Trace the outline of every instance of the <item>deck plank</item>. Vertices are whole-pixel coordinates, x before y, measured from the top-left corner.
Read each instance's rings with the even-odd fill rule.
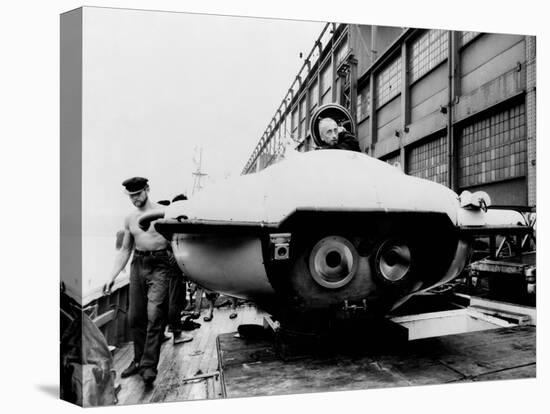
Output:
[[[500,329],[470,333],[439,338],[439,346],[435,350],[438,361],[459,372],[466,377],[474,377],[493,372],[533,363],[536,359],[536,344],[534,338],[534,328],[530,326],[519,326],[511,329]]]
[[[181,380],[195,375],[197,370],[196,368],[197,364],[196,362],[201,356],[204,351],[205,342],[211,327],[206,326],[204,321],[200,320],[201,326],[198,330],[193,331],[195,334],[193,341],[183,345],[186,352],[183,358],[176,364],[174,364],[171,374],[162,381],[163,385],[167,388],[167,392],[162,401],[173,401],[184,400],[183,395],[190,388],[195,384],[187,383],[182,383]]]
[[[186,378],[194,376],[200,373],[205,373],[200,368],[200,364],[205,352],[206,352],[209,339],[215,329],[216,323],[214,320],[210,322],[204,322],[201,317],[201,323],[204,325],[199,329],[200,339],[195,345],[194,343],[195,350],[192,355],[193,357],[188,365],[187,369],[185,371],[185,375],[181,378]],[[198,393],[200,390],[201,382],[186,383],[178,392],[182,400],[189,400],[193,392]],[[203,399],[200,397],[196,396],[195,399]]]
[[[220,336],[227,397],[243,397],[361,389],[500,379],[531,378],[536,376],[535,326],[519,326],[485,331],[412,341],[402,347],[361,356],[339,355],[332,357],[317,357],[311,356],[284,362],[270,351],[271,344],[258,340],[255,344],[226,335]]]
[[[119,405],[138,404],[152,402],[158,402],[179,401],[193,399],[216,398],[221,386],[212,380],[202,380],[195,383],[182,384],[181,380],[195,375],[199,369],[204,373],[217,371],[218,365],[216,346],[216,337],[221,333],[235,332],[240,321],[251,320],[258,317],[256,308],[251,306],[239,306],[237,310],[238,315],[237,319],[229,320],[230,308],[215,309],[214,321],[206,322],[201,318],[207,313],[203,310],[199,321],[202,327],[187,333],[195,337],[191,342],[174,346],[170,340],[162,345],[157,378],[153,387],[145,390],[142,379],[137,375],[124,379],[120,378],[120,373],[126,368],[133,358],[133,343],[128,343],[116,350],[114,356],[114,368],[117,373],[117,383],[121,384],[121,390],[119,394]]]
[[[245,324],[261,324],[263,315],[252,306],[240,305],[237,319],[229,320],[230,308],[216,309],[213,321],[204,323],[201,316],[199,329],[189,332],[195,339],[191,342],[174,346],[170,340],[163,344],[158,369],[159,373],[154,387],[146,390],[139,375],[121,380],[120,373],[133,359],[133,348],[131,342],[114,351],[114,365],[118,375],[117,381],[122,386],[119,396],[119,404],[195,400],[220,397],[221,384],[213,378],[185,384],[181,380],[194,376],[197,372],[210,373],[218,371],[218,354],[216,348],[216,339],[219,335],[223,353],[224,372],[228,397],[273,395],[400,386],[500,379],[529,378],[536,376],[535,327],[524,326],[412,341],[408,345],[389,352],[360,356],[341,356],[330,358],[302,357],[290,363],[281,361],[273,350],[273,344],[268,341],[252,343],[244,338],[235,337],[238,326]]]
[[[212,373],[217,370],[217,360],[216,339],[219,334],[226,333],[235,332],[242,321],[245,313],[243,308],[237,310],[238,317],[234,319],[228,319],[231,312],[230,308],[223,308],[221,309],[215,309],[213,321],[204,323],[211,324],[205,344],[200,347],[205,351],[197,360],[197,369],[204,374]],[[189,393],[183,393],[183,399],[188,400],[193,400],[210,398],[214,398],[216,395],[207,395],[206,388],[210,389],[215,379],[211,378],[194,383],[189,389]],[[191,368],[193,372],[195,367]]]

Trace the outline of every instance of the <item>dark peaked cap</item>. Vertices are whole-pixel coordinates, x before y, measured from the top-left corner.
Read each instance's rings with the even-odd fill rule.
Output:
[[[135,194],[140,192],[146,187],[148,183],[148,179],[141,177],[133,177],[123,181],[122,185],[125,187],[127,195],[128,194]]]
[[[179,194],[173,198],[172,201],[173,202],[180,201],[184,201],[188,199],[186,195],[184,194]]]

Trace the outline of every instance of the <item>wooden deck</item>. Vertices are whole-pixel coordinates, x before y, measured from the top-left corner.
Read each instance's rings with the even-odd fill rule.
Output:
[[[273,352],[273,344],[268,341],[247,341],[228,335],[221,335],[220,342],[223,358],[223,370],[228,398],[366,389],[375,388],[481,381],[503,379],[535,378],[536,374],[536,328],[532,326],[515,326],[411,341],[395,348],[360,354],[335,353],[318,357],[312,355],[293,359],[283,359]]]
[[[165,342],[162,347],[157,379],[153,387],[146,389],[140,376],[116,380],[122,386],[118,396],[120,405],[222,398],[222,384],[227,398],[375,388],[522,378],[536,377],[536,326],[528,325],[451,335],[410,341],[391,349],[382,348],[377,351],[356,353],[337,352],[327,355],[313,355],[309,352],[282,357],[273,340],[261,337],[241,338],[234,335],[240,324],[262,324],[263,316],[255,307],[245,304],[238,307],[238,318],[229,319],[230,309],[215,309],[213,322],[198,321],[202,326],[190,333],[195,337],[192,342],[174,346],[171,341]],[[117,376],[133,359],[133,349],[130,343],[115,352],[114,359]],[[219,376],[187,381],[190,377],[218,372],[218,344],[222,360],[224,384]]]
[[[202,318],[205,314],[204,309],[200,319],[195,322],[202,324],[200,328],[187,333],[194,337],[193,341],[173,346],[172,341],[166,341],[162,346],[157,378],[153,386],[149,388],[145,388],[140,376],[136,375],[125,379],[120,378],[120,374],[129,364],[133,357],[133,348],[130,342],[114,352],[114,368],[117,373],[117,384],[121,384],[121,389],[118,395],[119,405],[138,404],[153,402],[165,402],[221,398],[221,387],[219,379],[210,378],[187,382],[182,380],[201,374],[213,373],[218,370],[218,363],[216,345],[216,339],[219,334],[235,332],[240,324],[262,324],[262,315],[252,306],[245,304],[237,308],[238,317],[234,319],[229,319],[230,310],[226,308],[215,309],[213,322],[205,322]]]

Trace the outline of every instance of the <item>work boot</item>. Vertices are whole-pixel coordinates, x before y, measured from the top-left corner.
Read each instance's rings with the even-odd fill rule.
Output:
[[[200,328],[201,324],[194,322],[189,318],[186,318],[182,324],[182,330],[185,331],[189,331]]]
[[[121,378],[125,378],[136,374],[138,373],[140,369],[139,364],[134,361],[132,361],[129,365],[121,374]]]
[[[155,380],[157,375],[155,371],[151,368],[146,368],[141,372],[141,376],[145,384],[148,385],[152,384]]]
[[[174,345],[189,342],[193,340],[193,337],[189,335],[185,335],[180,331],[174,331],[173,334],[173,343]]]
[[[205,322],[209,322],[213,320],[213,315],[214,307],[212,304],[209,308],[207,316],[203,317],[203,319]]]

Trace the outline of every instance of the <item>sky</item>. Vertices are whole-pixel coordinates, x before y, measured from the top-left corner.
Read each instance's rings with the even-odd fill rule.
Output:
[[[203,181],[204,186],[228,176],[239,174],[303,63],[300,52],[307,56],[325,23],[118,9],[85,8],[83,22],[83,235],[85,240],[83,270],[85,279],[103,280],[112,265],[112,258],[106,256],[114,255],[114,234],[122,227],[123,219],[133,208],[120,183],[130,176],[143,176],[150,180],[152,200],[169,199],[182,192],[190,194],[193,188],[194,155],[202,148],[202,170],[208,175]]]

